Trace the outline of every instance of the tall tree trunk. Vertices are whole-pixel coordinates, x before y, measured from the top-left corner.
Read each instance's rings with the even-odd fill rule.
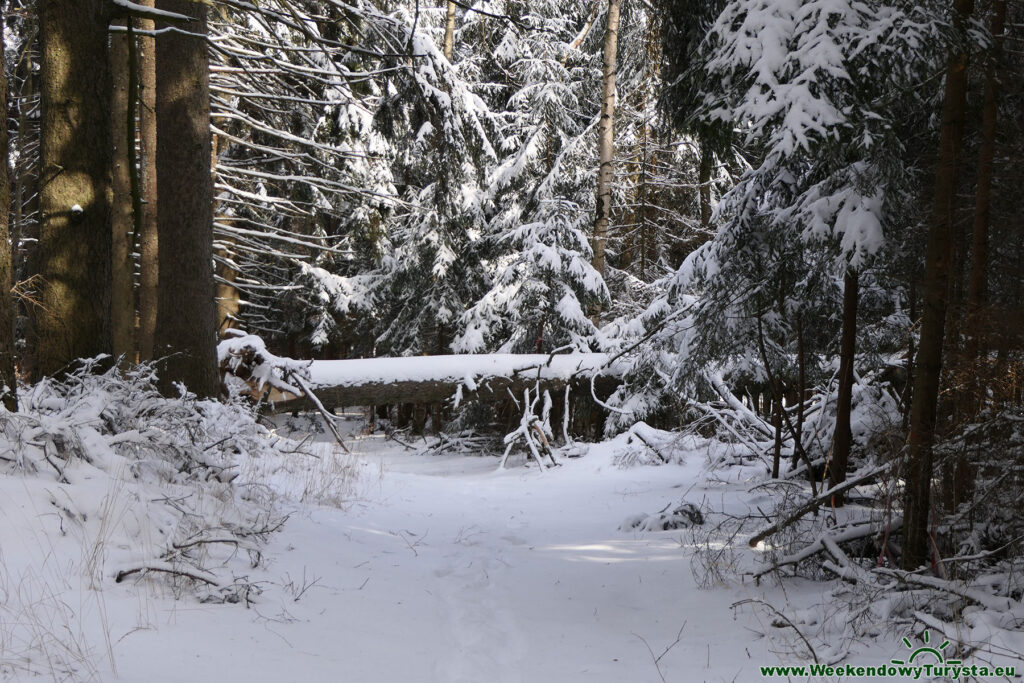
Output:
[[[907,345],[908,349],[906,360],[906,382],[902,397],[901,423],[904,430],[909,430],[910,414],[913,401],[913,388],[916,375],[915,371],[916,351],[914,330],[919,322],[917,312],[918,299],[917,292],[917,277],[916,272],[910,279],[908,286],[908,311],[910,326],[907,331]]]
[[[796,351],[798,368],[796,397],[797,395],[797,410],[796,423],[793,435],[794,445],[791,463],[791,469],[796,468],[799,461],[799,455],[802,448],[802,432],[805,414],[806,374],[806,364],[803,323],[803,311],[798,311],[796,322],[797,347]]]
[[[134,107],[130,100],[131,80],[129,62],[130,57],[129,42],[132,38],[126,33],[112,33],[110,40],[109,57],[112,81],[112,90],[110,116],[113,147],[112,264],[111,301],[111,330],[113,355],[127,364],[134,361],[134,318],[135,312],[133,282],[132,235],[135,229],[131,193],[132,186],[131,175],[136,171],[132,166],[129,145],[134,147]],[[125,21],[118,21],[119,25],[126,25]]]
[[[42,278],[38,306],[34,308],[37,376],[57,373],[73,360],[110,352],[111,202],[110,187],[112,148],[109,116],[111,84],[107,58],[107,42],[111,3],[106,0],[42,0],[39,4],[42,48],[41,81],[40,205],[39,272]]]
[[[12,281],[15,287],[26,271],[38,272],[34,251],[26,248],[26,229],[30,223],[29,217],[38,209],[38,155],[31,159],[26,150],[38,144],[38,127],[31,124],[30,113],[38,95],[39,81],[30,56],[38,50],[38,25],[25,37],[14,71],[20,84],[19,92],[10,101],[17,101],[17,143],[15,148],[16,160],[13,169],[13,209],[10,227]],[[33,353],[24,353],[20,359],[21,373],[28,376],[35,376],[35,359]],[[15,298],[13,312],[16,330],[18,314],[23,310],[22,303]],[[32,333],[31,327],[26,334],[31,337]]]
[[[829,469],[830,488],[845,482],[852,442],[851,422],[852,392],[854,377],[855,344],[857,324],[858,290],[859,286],[857,273],[848,268],[844,277],[843,318],[840,347],[840,361],[838,395],[832,459]],[[842,507],[843,501],[842,493],[833,498],[833,505]]]
[[[920,327],[920,346],[917,357],[905,477],[904,526],[901,566],[908,570],[916,569],[928,560],[928,520],[931,508],[932,454],[934,441],[950,271],[950,253],[953,216],[953,200],[956,190],[965,114],[967,78],[967,53],[959,50],[951,55],[947,65],[942,114],[939,152],[923,279],[923,308]],[[954,0],[953,5],[956,20],[961,29],[965,28],[973,9],[973,0]]]
[[[12,248],[9,240],[10,228],[11,183],[8,172],[9,152],[9,139],[7,129],[7,100],[8,88],[2,31],[0,31],[0,162],[3,166],[0,170],[0,380],[3,406],[12,412],[17,410],[17,382],[14,363],[15,352],[14,337],[14,303],[11,295],[12,281]],[[0,7],[0,27],[5,26],[4,8]]]
[[[599,171],[596,196],[597,210],[592,243],[593,250],[592,265],[603,276],[605,272],[605,250],[611,210],[611,196],[613,176],[615,88],[617,53],[617,40],[620,11],[620,0],[609,0],[606,31],[604,39],[602,104],[598,130]]]
[[[142,153],[140,163],[141,192],[143,200],[137,247],[139,251],[138,318],[137,344],[140,361],[153,360],[153,344],[156,321],[158,274],[157,174],[156,89],[156,49],[154,36],[139,35],[139,69],[140,91],[139,138]],[[155,21],[142,18],[139,22],[140,32],[154,31]],[[139,4],[149,7],[154,7],[154,0],[141,0]]]
[[[772,470],[771,475],[772,479],[778,479],[780,472],[781,455],[783,438],[782,429],[782,412],[784,408],[782,397],[778,396],[772,401],[772,425],[774,432],[773,459]]]
[[[989,230],[998,114],[998,87],[997,69],[1006,17],[1006,0],[994,0],[989,28],[994,38],[993,48],[986,63],[978,164],[978,169],[967,292],[965,344],[959,356],[960,372],[959,389],[954,397],[956,414],[960,420],[972,420],[983,406],[987,376],[991,377],[984,362],[979,363],[982,346],[983,329],[987,316],[985,309]],[[959,452],[947,473],[947,498],[949,510],[954,511],[973,496],[976,471],[968,456]]]
[[[447,3],[445,29],[443,47],[443,53],[445,57],[449,62],[452,60],[454,43],[454,32],[456,16],[456,4],[450,0]]]
[[[994,0],[990,31],[994,38],[993,48],[986,65],[979,153],[977,186],[973,227],[970,270],[968,288],[967,349],[965,355],[966,362],[972,364],[976,362],[982,347],[983,325],[985,320],[986,286],[988,258],[988,237],[990,221],[992,188],[996,142],[998,107],[998,69],[1006,17],[1006,0]],[[982,390],[979,373],[974,372],[968,410],[972,413],[981,408]]]
[[[654,165],[654,154],[651,150],[652,145],[650,140],[652,133],[651,127],[646,120],[642,125],[639,148],[637,156],[639,177],[638,182],[637,204],[634,223],[639,239],[639,275],[641,279],[646,280],[650,264],[657,262],[655,251],[653,247],[654,240],[649,224],[649,198],[652,179],[650,178],[649,169]],[[641,111],[646,111],[647,95],[646,90],[642,93],[641,106]]]
[[[219,385],[215,353],[216,326],[212,258],[213,191],[210,169],[211,153],[208,58],[206,40],[174,31],[157,39],[157,172],[160,182],[158,201],[158,236],[160,247],[159,279],[154,351],[158,357],[166,356],[160,377],[161,387],[167,393],[175,393],[175,383],[182,383],[200,397],[216,396]],[[188,27],[189,33],[206,35],[206,5],[188,0],[159,0],[156,8],[193,17]]]

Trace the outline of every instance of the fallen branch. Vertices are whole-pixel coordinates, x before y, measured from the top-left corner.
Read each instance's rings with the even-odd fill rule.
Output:
[[[871,469],[865,473],[856,476],[813,497],[786,517],[754,535],[748,542],[751,547],[755,546],[766,538],[786,528],[808,514],[815,511],[824,505],[829,503],[834,495],[844,492],[868,481],[889,470],[891,466],[890,462]]]
[[[1003,611],[1020,607],[1021,603],[1009,597],[990,595],[954,582],[930,576],[925,576],[892,568],[876,568],[873,572],[895,578],[905,583],[931,588],[956,595],[986,608],[998,611]]]
[[[660,663],[661,659],[677,645],[681,642],[682,634],[687,623],[685,620],[677,634],[676,639],[663,650],[660,655],[655,655],[653,650],[647,640],[635,632],[631,634],[640,639],[648,650],[662,682],[667,683],[664,674],[661,669]]]
[[[192,547],[204,545],[219,544],[224,544],[231,545],[245,549],[257,549],[253,546],[249,545],[243,545],[239,538],[226,537],[222,538],[200,538],[186,541],[179,543],[172,543],[173,550],[185,550]]]
[[[877,533],[872,521],[868,520],[838,528],[829,533],[819,536],[809,544],[797,552],[786,556],[773,563],[770,567],[755,574],[755,578],[759,578],[782,567],[797,564],[823,552],[828,552],[838,562],[841,567],[854,567],[848,557],[839,547],[838,543],[845,543],[867,537]],[[898,519],[893,521],[896,527],[902,524],[902,520]]]
[[[774,439],[774,430],[752,411],[741,403],[725,384],[719,373],[705,374],[706,380],[723,401],[739,415],[743,416],[751,427],[767,439]]]
[[[1020,652],[998,645],[990,638],[983,642],[969,642],[963,639],[963,626],[959,624],[950,624],[922,611],[918,610],[913,613],[915,618],[929,628],[941,633],[946,639],[957,645],[956,651],[962,660],[971,657],[980,659],[979,654],[995,655],[1014,659],[1024,663],[1024,659]],[[990,667],[994,666],[990,660]]]
[[[711,415],[716,421],[724,427],[741,443],[745,446],[756,456],[760,456],[765,450],[753,441],[743,436],[731,425],[727,421],[724,416],[708,403],[698,403],[691,400],[690,405],[705,411]]]
[[[394,430],[385,431],[386,438],[395,442],[403,447],[407,450],[415,451],[416,449],[412,446],[405,442],[397,438],[394,434]]]
[[[653,445],[637,431],[634,430],[629,433],[640,441],[650,450],[656,454],[663,463],[669,463],[671,459],[666,456],[657,448]]]
[[[144,572],[153,572],[164,573],[183,577],[215,587],[221,587],[220,582],[211,574],[201,570],[190,568],[181,568],[163,564],[147,564],[119,571],[115,578],[115,583],[119,583],[129,576]]]
[[[816,664],[821,663],[814,649],[810,643],[800,630],[795,626],[791,620],[771,604],[761,600],[755,599],[746,599],[730,605],[733,609],[746,604],[757,604],[767,608],[773,612],[781,621],[772,622],[773,626],[780,628],[784,626],[793,629],[804,643],[808,649]]]
[[[334,416],[325,408],[323,404],[310,387],[308,383],[299,373],[289,370],[287,375],[301,390],[307,398],[321,415],[339,445],[345,453],[351,454],[351,452],[347,447],[334,421]]]
[[[524,392],[523,415],[519,427],[504,437],[505,450],[498,467],[499,471],[505,469],[508,458],[515,443],[521,438],[525,441],[527,448],[527,457],[532,457],[537,464],[540,472],[544,471],[547,466],[542,459],[542,454],[546,455],[553,467],[558,465],[553,456],[547,444],[539,419],[535,413],[536,404],[539,399],[539,392],[531,402],[529,387]],[[541,434],[544,439],[539,444],[532,434],[536,431]]]

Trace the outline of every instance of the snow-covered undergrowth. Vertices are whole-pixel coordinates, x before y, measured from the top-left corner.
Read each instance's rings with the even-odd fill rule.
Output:
[[[692,564],[698,585],[707,586],[747,580],[784,589],[784,597],[744,602],[739,609],[756,613],[772,627],[763,631],[789,663],[815,662],[830,665],[853,662],[906,637],[911,641],[939,637],[948,645],[942,656],[982,666],[1024,668],[1024,563],[1020,501],[1006,484],[1019,472],[1023,429],[1015,418],[991,419],[965,429],[963,438],[950,439],[936,450],[936,472],[952,473],[958,462],[969,461],[975,469],[969,496],[952,509],[943,510],[945,490],[937,489],[929,567],[913,572],[899,570],[903,504],[902,434],[895,402],[885,388],[862,381],[855,386],[852,425],[854,448],[845,483],[836,487],[846,504],[836,507],[828,476],[832,398],[827,390],[810,401],[803,425],[803,452],[794,457],[795,445],[783,430],[780,477],[771,478],[775,446],[770,423],[737,400],[702,406],[711,419],[695,426],[716,429],[711,441],[733,444],[732,452],[710,446],[705,488],[713,490],[717,479],[722,495],[700,509],[707,523],[692,527]],[[618,437],[625,442],[620,461],[659,463],[685,439],[639,423]],[[628,528],[657,529],[679,516],[669,507],[660,514],[636,519]],[[809,580],[819,589],[806,591]]]
[[[689,400],[687,407],[695,418],[683,432],[666,432],[635,421],[607,443],[619,467],[659,465],[690,461],[703,451],[706,468],[685,495],[658,511],[645,511],[626,518],[618,528],[640,534],[682,528],[696,584],[704,588],[754,583],[769,596],[736,602],[737,613],[767,625],[761,632],[784,663],[833,665],[870,660],[904,638],[918,642],[937,637],[946,643],[945,660],[1024,671],[1024,549],[1024,511],[1016,484],[1024,454],[1024,422],[1014,415],[982,413],[946,436],[935,452],[935,486],[929,566],[914,572],[901,571],[904,430],[895,389],[871,372],[854,385],[851,418],[853,446],[845,481],[829,491],[836,409],[835,382],[820,386],[802,406],[786,405],[786,420],[775,423],[753,403],[734,395],[728,376],[710,374],[707,379],[715,400]]]
[[[251,409],[242,404],[198,401],[191,395],[166,400],[154,389],[152,368],[142,366],[123,374],[115,370],[99,373],[89,366],[60,381],[46,379],[21,394],[19,412],[0,414],[0,678],[44,675],[57,680],[101,680],[117,668],[113,652],[124,633],[111,634],[106,612],[109,599],[134,596],[138,606],[137,628],[149,628],[148,603],[155,598],[250,604],[260,599],[261,583],[252,576],[261,567],[263,544],[287,519],[288,500],[340,506],[351,494],[354,466],[331,449],[282,438],[258,423]]]

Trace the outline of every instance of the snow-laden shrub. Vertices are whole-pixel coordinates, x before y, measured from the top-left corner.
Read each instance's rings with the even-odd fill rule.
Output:
[[[642,531],[651,532],[684,529],[704,524],[704,517],[699,508],[692,503],[684,502],[672,508],[671,503],[658,513],[652,514],[641,513],[629,516],[619,526],[619,531]]]
[[[259,599],[260,582],[249,576],[262,565],[264,542],[287,521],[287,499],[341,505],[350,495],[355,465],[326,444],[312,445],[282,438],[261,424],[252,408],[241,402],[200,401],[186,391],[179,398],[165,398],[156,391],[153,367],[143,364],[123,373],[115,368],[101,372],[93,360],[61,380],[47,379],[21,392],[19,412],[0,411],[0,491],[4,521],[0,526],[0,678],[31,673],[76,680],[99,680],[103,659],[114,661],[103,595],[138,593],[140,604],[161,597],[248,604]]]
[[[708,442],[690,434],[682,434],[654,428],[640,420],[610,442],[614,447],[614,463],[623,468],[641,465],[681,464],[687,461],[693,453],[705,447]]]

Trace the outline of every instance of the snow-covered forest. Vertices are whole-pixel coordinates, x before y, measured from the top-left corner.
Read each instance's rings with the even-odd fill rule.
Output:
[[[1024,206],[1024,4],[1006,0],[2,0],[0,284],[0,681],[527,681],[1019,680],[1024,670]]]

